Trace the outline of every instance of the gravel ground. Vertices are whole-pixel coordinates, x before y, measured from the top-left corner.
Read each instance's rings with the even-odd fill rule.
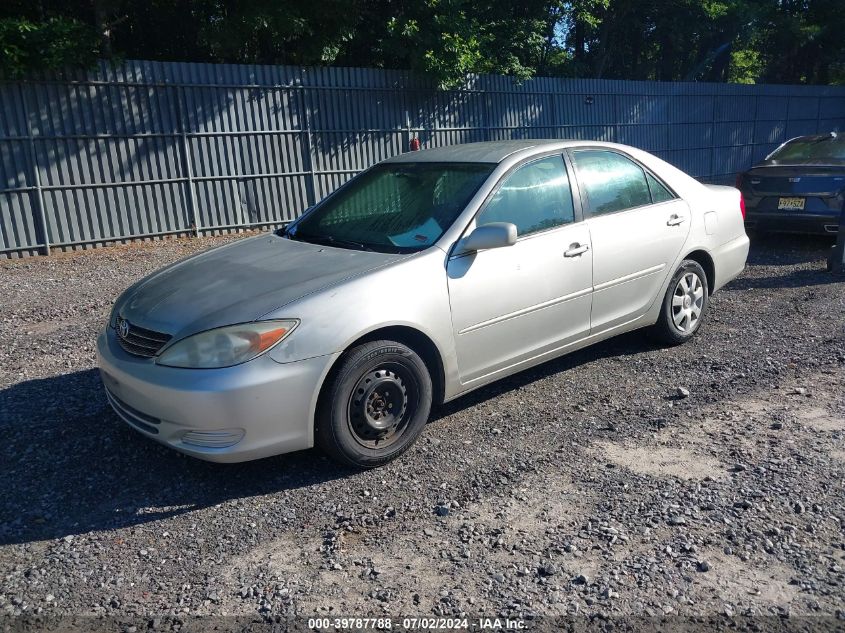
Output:
[[[478,615],[524,617],[553,614],[598,616],[778,616],[822,616],[845,625],[845,443],[845,281],[823,271],[828,242],[800,237],[766,237],[755,241],[746,273],[714,296],[705,328],[692,343],[676,349],[657,348],[640,333],[626,335],[510,378],[440,408],[418,444],[397,462],[368,473],[339,468],[314,450],[230,467],[199,462],[159,446],[124,426],[107,407],[95,367],[94,339],[118,293],[143,274],[231,237],[141,244],[0,263],[0,614],[97,615],[151,627],[183,623],[201,615],[239,615],[257,620],[314,615]]]

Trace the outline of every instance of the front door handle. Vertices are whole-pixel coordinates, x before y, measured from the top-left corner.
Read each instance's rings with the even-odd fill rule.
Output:
[[[678,214],[674,214],[668,219],[667,224],[669,226],[676,226],[681,224],[686,221],[686,217],[677,215]]]
[[[564,252],[564,257],[576,257],[581,255],[589,250],[589,246],[585,244],[574,243],[570,245],[569,249]]]

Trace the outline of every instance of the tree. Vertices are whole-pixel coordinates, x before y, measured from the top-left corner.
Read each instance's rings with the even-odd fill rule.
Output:
[[[97,57],[208,62],[360,66],[409,69],[431,76],[442,88],[460,84],[468,73],[505,73],[519,80],[538,75],[664,80],[811,83],[842,83],[845,79],[845,16],[840,0],[523,0],[514,3],[497,0],[291,0],[37,0],[7,0],[0,8],[0,73],[15,76],[42,69],[92,64]]]
[[[388,67],[410,68],[432,76],[443,87],[453,86],[463,80],[467,73],[486,73],[507,74],[522,80],[532,76],[548,48],[549,34],[555,26],[551,17],[556,5],[545,0],[526,0],[517,4],[491,0],[480,1],[460,0],[428,0],[418,3],[387,2],[371,3],[356,31],[360,42],[372,42],[370,47],[350,46],[340,60],[358,65],[378,65]]]
[[[33,72],[46,69],[57,69],[70,64],[90,65],[94,63],[98,52],[97,37],[92,27],[75,19],[59,16],[40,21],[33,21],[23,18],[0,18],[0,51],[2,55],[0,71],[11,77],[20,77]]]

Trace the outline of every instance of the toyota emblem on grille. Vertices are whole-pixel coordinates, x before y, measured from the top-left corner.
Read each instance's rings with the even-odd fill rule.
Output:
[[[130,329],[130,325],[128,321],[122,318],[118,318],[116,325],[116,329],[118,334],[120,338],[125,339],[128,337]]]

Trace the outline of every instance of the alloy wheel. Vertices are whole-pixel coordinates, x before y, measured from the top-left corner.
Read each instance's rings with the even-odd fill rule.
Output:
[[[692,332],[698,327],[704,306],[704,286],[699,276],[694,272],[686,272],[677,283],[672,298],[672,317],[675,327],[681,332],[687,334]]]

